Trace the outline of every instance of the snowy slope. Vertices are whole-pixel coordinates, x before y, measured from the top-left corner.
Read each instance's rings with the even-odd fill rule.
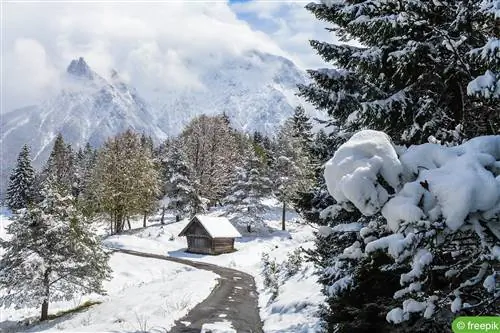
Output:
[[[257,130],[272,135],[279,124],[292,115],[294,107],[302,102],[295,96],[297,84],[306,82],[306,75],[289,60],[282,57],[256,51],[250,51],[241,55],[229,57],[222,62],[217,62],[205,67],[209,68],[198,78],[202,87],[195,89],[186,89],[163,92],[157,98],[151,96],[152,103],[160,110],[160,115],[161,126],[171,133],[177,133],[192,117],[201,113],[212,114],[226,112],[235,128],[248,131]],[[320,116],[310,109],[314,116]]]

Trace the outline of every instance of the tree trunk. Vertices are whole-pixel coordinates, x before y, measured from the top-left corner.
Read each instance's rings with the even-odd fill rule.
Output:
[[[146,225],[147,217],[147,212],[144,212],[143,221],[143,226],[145,229]]]
[[[286,230],[285,225],[286,208],[286,204],[284,200],[283,204],[282,213],[282,230],[284,231]]]
[[[42,304],[41,312],[41,316],[40,321],[44,321],[48,319],[48,306],[49,304],[47,300],[44,300]]]
[[[165,211],[165,207],[162,207],[162,211],[161,222],[162,225],[166,224],[164,222]]]
[[[127,222],[129,230],[131,230],[131,226],[129,217],[127,215]]]
[[[48,318],[49,295],[50,286],[49,279],[50,269],[47,269],[44,274],[44,278],[43,282],[45,290],[45,298],[42,304],[41,312],[41,316],[40,320],[43,321],[47,320]]]

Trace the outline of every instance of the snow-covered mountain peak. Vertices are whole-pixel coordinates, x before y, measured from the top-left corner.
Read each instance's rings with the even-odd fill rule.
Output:
[[[0,126],[3,130],[0,140],[3,149],[0,153],[4,173],[0,173],[0,184],[5,181],[23,144],[30,144],[37,168],[46,161],[58,132],[76,149],[87,142],[96,147],[102,145],[107,138],[129,129],[152,136],[154,142],[160,142],[170,135],[178,135],[189,121],[202,113],[210,115],[226,113],[235,128],[251,132],[257,130],[268,135],[274,135],[278,126],[293,113],[294,107],[303,102],[296,96],[296,85],[306,83],[306,75],[291,61],[283,57],[255,50],[239,54],[226,54],[221,59],[207,62],[205,57],[189,58],[190,69],[199,69],[198,78],[203,90],[193,86],[160,86],[157,90],[147,86],[134,88],[134,76],[130,79],[122,77],[116,69],[103,76],[92,69],[82,57],[71,61],[61,80],[62,89],[56,94],[34,106],[14,110],[0,117]]]
[[[70,65],[67,68],[67,73],[70,74],[75,77],[81,78],[85,78],[91,80],[95,77],[95,73],[91,69],[85,61],[83,57],[81,57],[77,60],[75,59],[71,61]]]

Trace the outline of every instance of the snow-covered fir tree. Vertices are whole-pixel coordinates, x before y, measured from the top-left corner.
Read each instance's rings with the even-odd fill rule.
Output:
[[[291,117],[290,121],[292,125],[291,132],[292,137],[289,139],[293,141],[293,149],[300,149],[301,153],[307,155],[308,163],[301,167],[305,167],[310,169],[311,174],[320,168],[320,162],[326,162],[326,160],[322,161],[315,157],[313,147],[315,143],[312,131],[312,126],[311,119],[307,116],[303,107],[300,106],[295,109],[294,115]],[[319,182],[320,177],[311,176],[311,181],[308,187],[303,188],[298,192],[294,201],[294,207],[305,219],[312,219],[315,214],[313,213],[314,208],[312,205]]]
[[[34,196],[34,180],[35,174],[32,165],[31,165],[30,150],[28,146],[24,145],[21,150],[17,159],[16,166],[11,173],[6,195],[6,201],[7,205],[11,210],[15,210],[25,208],[31,203],[33,202]]]
[[[311,3],[305,7],[318,18],[332,24],[331,30],[343,43],[356,38],[360,45],[311,41],[311,45],[326,61],[335,65],[336,69],[321,69],[308,71],[314,81],[311,85],[299,86],[301,95],[320,109],[327,111],[332,118],[331,123],[338,128],[338,135],[351,135],[357,130],[365,128],[384,130],[397,143],[423,143],[432,135],[444,139],[458,125],[473,125],[463,121],[465,113],[475,110],[464,97],[472,66],[467,61],[467,55],[471,50],[485,45],[486,37],[476,26],[483,24],[481,16],[475,14],[482,0],[466,1],[417,1],[405,2],[395,1],[373,2],[345,1],[324,1],[320,3]]]
[[[203,211],[201,198],[198,194],[197,185],[192,179],[192,173],[189,166],[186,155],[183,150],[179,141],[173,141],[169,147],[170,149],[165,160],[165,194],[168,199],[168,208],[174,211],[177,222],[186,217],[191,217]]]
[[[465,115],[467,121],[471,124],[470,128],[466,128],[468,136],[473,136],[481,134],[500,134],[500,109],[499,105],[500,95],[500,33],[498,28],[500,25],[500,1],[496,0],[483,0],[480,5],[475,14],[480,17],[479,23],[475,28],[483,33],[486,38],[485,44],[470,51],[468,57],[472,66],[471,70],[473,78],[467,87],[467,93],[471,96],[476,97],[473,101],[474,110]]]
[[[305,110],[301,105],[295,108],[294,113],[292,117],[294,138],[300,140],[305,150],[309,151],[311,148],[313,142],[313,138],[312,127],[311,119],[306,115]]]
[[[85,223],[74,206],[74,200],[71,195],[58,193],[58,187],[48,179],[44,182],[42,193],[43,201],[21,210],[14,217],[14,221],[7,227],[7,231],[10,236],[8,240],[3,240],[0,245],[6,250],[0,261],[0,284],[8,291],[0,296],[1,305],[7,306],[14,305],[18,307],[41,307],[41,320],[48,319],[49,302],[73,299],[77,295],[93,293],[104,294],[102,282],[110,277],[110,269],[108,265],[108,254],[103,250],[99,237],[94,234],[91,225]]]
[[[266,170],[265,166],[256,154],[254,147],[249,146],[245,155],[246,157],[243,166],[236,168],[236,175],[228,195],[224,201],[229,207],[227,212],[231,215],[232,222],[241,229],[250,232],[263,228],[263,214],[266,210],[266,206],[262,203],[262,199],[271,194],[271,180],[266,174]]]
[[[324,169],[324,164],[333,156],[335,144],[331,137],[328,136],[323,129],[322,129],[315,134],[311,148],[311,157],[313,161],[314,169],[314,185],[309,195],[302,198],[305,208],[302,212],[304,218],[311,222],[323,224],[327,215],[320,215],[326,208],[332,205],[334,201],[327,190],[323,175]]]
[[[95,194],[91,187],[92,173],[96,163],[97,159],[97,151],[91,147],[88,142],[83,149],[79,149],[75,157],[75,186],[73,186],[73,196],[79,201],[91,201],[95,198]]]
[[[282,203],[282,229],[285,230],[286,212],[287,205],[291,205],[297,199],[299,194],[306,189],[312,188],[313,168],[310,158],[309,152],[303,146],[303,141],[297,138],[294,128],[294,124],[292,119],[288,119],[279,131],[273,151],[274,155],[274,159],[272,169],[272,175],[273,187],[275,194]]]
[[[64,191],[70,193],[72,192],[75,185],[76,175],[74,156],[72,148],[64,142],[63,136],[59,133],[56,138],[49,158],[42,172],[42,182],[46,178],[51,178],[54,183],[54,186],[60,187],[60,191]]]

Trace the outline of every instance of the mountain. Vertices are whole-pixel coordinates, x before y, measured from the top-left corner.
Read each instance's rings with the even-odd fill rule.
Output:
[[[53,142],[58,133],[62,133],[65,140],[77,148],[88,142],[94,146],[100,146],[108,137],[130,128],[150,135],[157,140],[162,140],[168,135],[155,124],[155,117],[146,101],[140,97],[134,89],[123,82],[115,71],[111,75],[111,80],[106,80],[90,68],[83,58],[72,61],[63,77],[64,89],[56,96],[45,101],[38,105],[18,109],[2,115],[0,123],[2,130],[0,144],[2,148],[1,154],[2,162],[2,183],[4,184],[21,146],[26,143],[31,146],[31,151],[35,166],[39,166],[46,161],[51,150]]]
[[[130,128],[152,136],[157,143],[170,135],[178,134],[193,117],[200,114],[219,114],[225,111],[235,128],[251,132],[257,130],[273,136],[278,125],[291,115],[300,101],[295,94],[297,84],[306,82],[306,75],[289,60],[283,57],[255,51],[249,51],[243,54],[228,56],[210,66],[205,66],[198,78],[202,86],[195,89],[175,87],[156,91],[138,91],[122,80],[117,72],[113,71],[107,80],[91,69],[83,58],[72,60],[63,76],[63,88],[59,94],[36,105],[15,110],[2,115],[0,122],[2,133],[0,138],[2,165],[1,183],[4,185],[22,145],[26,143],[31,146],[35,166],[40,167],[46,160],[52,148],[53,141],[59,132],[75,149],[89,142],[94,146],[99,146],[109,137]],[[191,59],[193,66],[204,59]]]
[[[287,118],[292,115],[295,107],[302,102],[295,96],[297,84],[307,82],[306,74],[291,61],[283,57],[255,51],[249,51],[240,56],[226,57],[223,62],[211,67],[199,76],[199,80],[204,88],[198,89],[172,90],[161,94],[167,98],[150,99],[152,103],[158,111],[160,127],[172,134],[177,134],[182,127],[193,117],[202,113],[209,114],[218,114],[225,112],[228,116],[234,128],[251,132],[258,130],[269,135],[273,135],[277,127]]]

